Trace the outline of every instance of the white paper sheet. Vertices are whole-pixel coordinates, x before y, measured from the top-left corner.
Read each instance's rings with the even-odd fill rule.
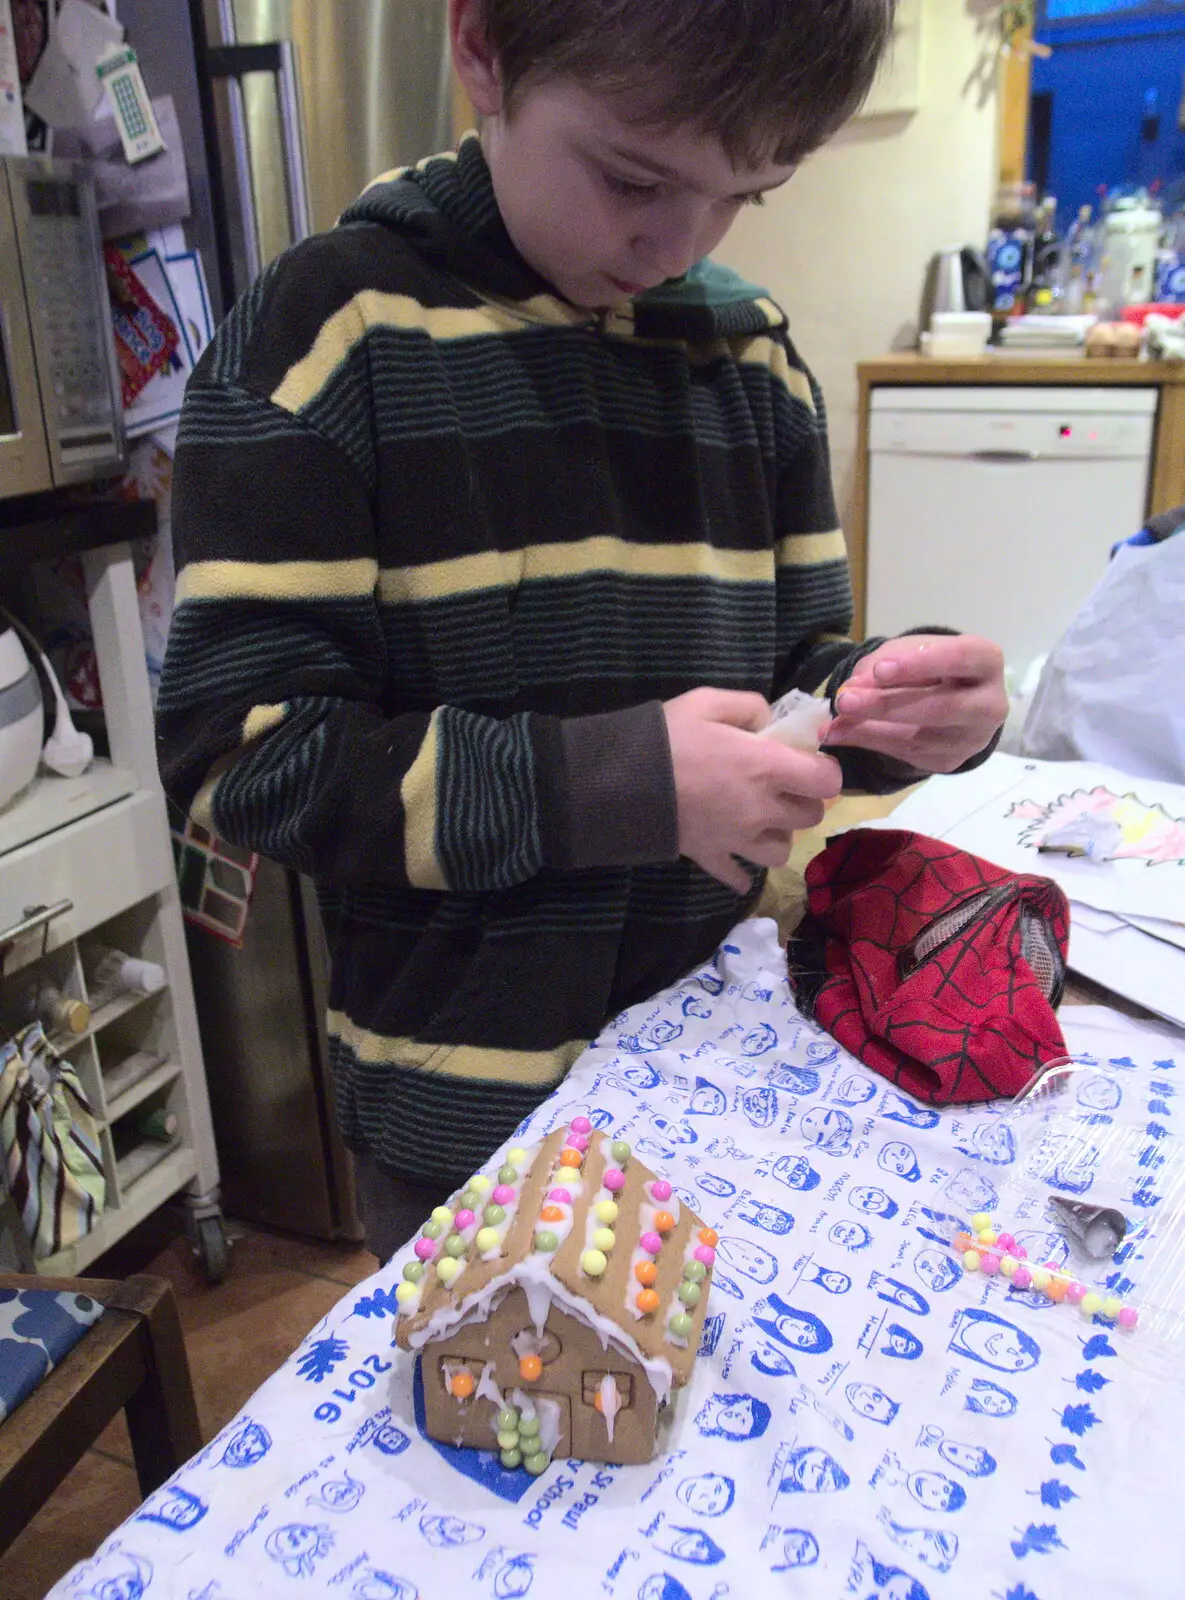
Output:
[[[10,0],[0,0],[0,154],[24,155],[27,150],[22,99],[10,4]]]

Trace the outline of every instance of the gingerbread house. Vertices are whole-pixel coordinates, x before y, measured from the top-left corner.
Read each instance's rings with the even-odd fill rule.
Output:
[[[633,1157],[629,1145],[594,1130],[588,1118],[579,1117],[531,1149],[512,1149],[494,1181],[480,1174],[427,1222],[397,1291],[396,1343],[421,1358],[427,1432],[441,1442],[501,1453],[502,1466],[541,1473],[554,1456],[633,1465],[653,1458],[660,1407],[692,1374],[707,1302],[717,1236],[673,1196],[671,1185]]]

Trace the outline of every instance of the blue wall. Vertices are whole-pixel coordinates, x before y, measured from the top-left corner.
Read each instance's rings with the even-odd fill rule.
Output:
[[[1064,229],[1082,203],[1096,203],[1098,186],[1146,184],[1159,177],[1168,188],[1181,188],[1185,176],[1185,134],[1178,130],[1178,115],[1185,89],[1185,17],[1160,19],[1047,24],[1038,35],[1054,49],[1052,58],[1033,62],[1033,93],[1052,93],[1052,132],[1048,190],[1059,199],[1059,222]],[[1160,136],[1153,145],[1140,139],[1146,91],[1153,87],[1159,92]]]

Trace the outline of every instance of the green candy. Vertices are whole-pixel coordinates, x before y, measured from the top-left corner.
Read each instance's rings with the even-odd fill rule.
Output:
[[[697,1284],[685,1280],[680,1284],[677,1292],[680,1299],[686,1306],[693,1307],[698,1304],[701,1297],[701,1290]]]
[[[467,1209],[476,1213],[482,1202],[482,1197],[475,1190],[466,1189],[461,1196],[459,1209]]]
[[[612,1143],[611,1152],[614,1161],[620,1166],[629,1160],[632,1152],[631,1147],[627,1142],[619,1140]]]
[[[458,1234],[452,1234],[445,1240],[444,1249],[450,1257],[457,1258],[465,1255],[468,1247],[466,1241]]]
[[[535,1249],[544,1253],[554,1253],[559,1247],[559,1240],[557,1235],[549,1230],[541,1230],[535,1236]]]
[[[484,1222],[491,1227],[495,1227],[504,1222],[506,1213],[503,1207],[492,1202],[484,1208],[483,1215]]]
[[[405,1281],[416,1285],[423,1279],[425,1272],[424,1264],[417,1259],[406,1263],[402,1270],[402,1276]]]
[[[522,1464],[523,1456],[519,1449],[515,1448],[500,1451],[500,1460],[503,1467],[510,1470],[516,1469]]]
[[[519,1425],[520,1415],[518,1409],[513,1407],[507,1407],[500,1411],[497,1418],[497,1427],[499,1432],[517,1431]]]
[[[541,1452],[526,1457],[524,1464],[529,1475],[537,1477],[545,1472],[550,1464],[550,1457],[546,1454]]]
[[[699,1284],[706,1277],[707,1269],[703,1262],[693,1259],[685,1264],[683,1270],[683,1279]]]
[[[431,1219],[422,1227],[422,1234],[424,1237],[434,1241],[439,1239],[445,1231],[444,1225],[437,1221]]]
[[[540,1429],[540,1422],[537,1415],[523,1416],[518,1425],[518,1430],[521,1438],[525,1441],[538,1436]]]
[[[498,1176],[499,1183],[503,1184],[510,1185],[516,1182],[519,1176],[517,1168],[510,1164],[506,1164],[499,1169]]]
[[[517,1430],[499,1430],[497,1440],[500,1450],[513,1450],[519,1447],[519,1434]]]
[[[679,1312],[672,1316],[669,1325],[669,1331],[678,1338],[688,1338],[693,1325],[693,1318],[686,1312]]]

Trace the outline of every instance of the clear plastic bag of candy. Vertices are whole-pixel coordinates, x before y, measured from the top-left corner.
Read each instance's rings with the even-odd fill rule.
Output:
[[[1081,1059],[1048,1066],[1017,1100],[1000,1104],[955,1144],[969,1159],[940,1191],[939,1208],[954,1257],[967,1274],[1008,1279],[1008,1294],[1061,1303],[1083,1314],[1185,1350],[1185,1139],[1173,1128],[1177,1088],[1166,1074],[1149,1078],[1121,1060],[1104,1063]]]

